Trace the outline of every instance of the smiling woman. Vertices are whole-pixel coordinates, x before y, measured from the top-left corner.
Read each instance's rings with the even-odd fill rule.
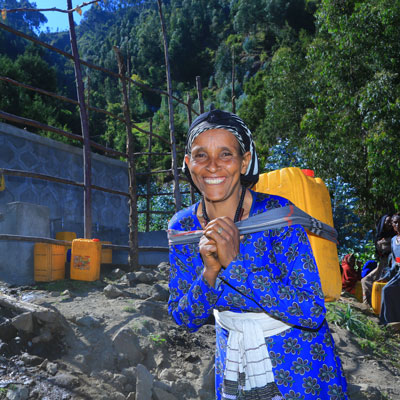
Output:
[[[318,272],[304,227],[295,224],[277,229],[245,234],[241,236],[235,222],[291,204],[286,198],[253,192],[249,188],[258,181],[258,161],[251,133],[241,119],[233,114],[216,110],[198,116],[189,129],[187,140],[184,170],[190,181],[202,196],[202,201],[178,212],[170,221],[169,229],[182,232],[198,230],[203,232],[198,246],[192,243],[170,245],[170,288],[169,311],[177,323],[195,331],[206,322],[213,312],[216,321],[217,345],[215,360],[216,399],[259,399],[264,400],[315,399],[346,399],[346,382],[325,317],[324,301]]]

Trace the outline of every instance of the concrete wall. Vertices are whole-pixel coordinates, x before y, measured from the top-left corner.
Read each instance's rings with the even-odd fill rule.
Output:
[[[83,182],[83,158],[82,149],[61,143],[0,122],[0,168],[22,170],[46,174],[79,182]],[[0,192],[0,209],[5,210],[8,203],[19,202],[45,206],[49,208],[50,237],[55,237],[55,233],[61,231],[71,231],[76,232],[78,237],[83,237],[83,188],[30,178],[6,176],[6,189]],[[92,236],[116,244],[128,245],[128,218],[129,210],[127,197],[93,190],[92,195],[92,219],[93,223]],[[127,163],[92,153],[92,183],[103,187],[128,192],[128,176]],[[127,262],[127,252],[113,252],[113,261],[120,263]],[[0,223],[0,233],[12,233],[3,231],[5,225]],[[159,234],[163,237],[162,243],[166,245],[166,233]],[[144,261],[152,255],[140,256]],[[151,263],[155,263],[156,259],[152,259]]]

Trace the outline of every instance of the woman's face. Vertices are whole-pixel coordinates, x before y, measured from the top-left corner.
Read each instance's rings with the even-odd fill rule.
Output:
[[[250,151],[241,156],[238,141],[232,133],[223,129],[212,129],[202,133],[194,140],[191,151],[191,155],[186,155],[185,160],[189,168],[194,183],[207,200],[216,202],[225,200],[231,197],[233,193],[238,193],[241,187],[240,180],[240,175],[245,173],[251,158]]]
[[[400,216],[398,216],[396,215],[392,217],[392,224],[393,228],[396,233],[396,234],[400,234]]]
[[[391,222],[392,218],[389,216],[388,215],[385,219],[384,224],[384,228],[382,228],[386,231],[389,231],[392,226]]]

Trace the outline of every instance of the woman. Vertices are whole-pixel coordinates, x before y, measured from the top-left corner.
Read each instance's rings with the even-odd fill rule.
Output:
[[[392,225],[396,235],[392,238],[391,249],[391,268],[383,278],[389,282],[383,287],[381,297],[382,299],[380,317],[380,323],[386,324],[400,322],[400,213],[395,213],[392,218]]]
[[[235,223],[248,217],[290,204],[288,200],[278,196],[255,193],[247,188],[258,181],[258,161],[251,134],[242,120],[233,114],[216,110],[198,116],[189,129],[187,140],[184,170],[190,181],[202,196],[202,201],[178,212],[170,222],[169,229],[181,231],[204,230],[198,246],[192,244],[170,245],[170,288],[169,311],[179,325],[184,325],[191,331],[196,331],[214,313],[216,321],[217,346],[215,359],[216,399],[346,399],[346,384],[325,317],[324,301],[318,273],[306,233],[300,225],[248,234],[241,237]]]
[[[370,272],[365,276],[361,280],[363,295],[363,303],[367,305],[371,305],[371,301],[372,287],[374,282],[381,279],[382,275],[388,264],[388,258],[391,251],[391,239],[395,234],[391,221],[391,215],[385,215],[380,218],[376,227],[375,246],[378,263],[377,267]]]
[[[354,254],[347,254],[342,261],[342,289],[354,295],[355,293],[355,288],[356,284],[361,278],[360,273],[355,270],[356,260]]]

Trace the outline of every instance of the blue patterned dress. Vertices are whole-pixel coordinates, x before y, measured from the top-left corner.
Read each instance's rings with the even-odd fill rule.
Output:
[[[184,325],[191,331],[195,331],[206,322],[215,307],[220,311],[228,310],[236,312],[260,312],[261,308],[270,315],[296,326],[280,334],[266,338],[276,383],[286,400],[301,399],[305,400],[320,399],[338,400],[347,399],[347,385],[325,317],[324,301],[318,273],[310,245],[304,229],[299,225],[293,225],[289,227],[244,235],[241,241],[239,254],[235,260],[219,273],[221,281],[216,288],[211,287],[203,277],[202,272],[204,267],[199,252],[198,245],[175,245],[170,247],[170,287],[169,310],[178,325]],[[227,331],[216,325],[216,351],[215,364],[216,386],[216,398],[220,400],[226,352]],[[170,222],[169,228],[184,231],[202,229],[196,214],[198,203],[176,213]],[[253,200],[250,216],[278,207],[289,205],[289,200],[277,196],[252,192]]]

